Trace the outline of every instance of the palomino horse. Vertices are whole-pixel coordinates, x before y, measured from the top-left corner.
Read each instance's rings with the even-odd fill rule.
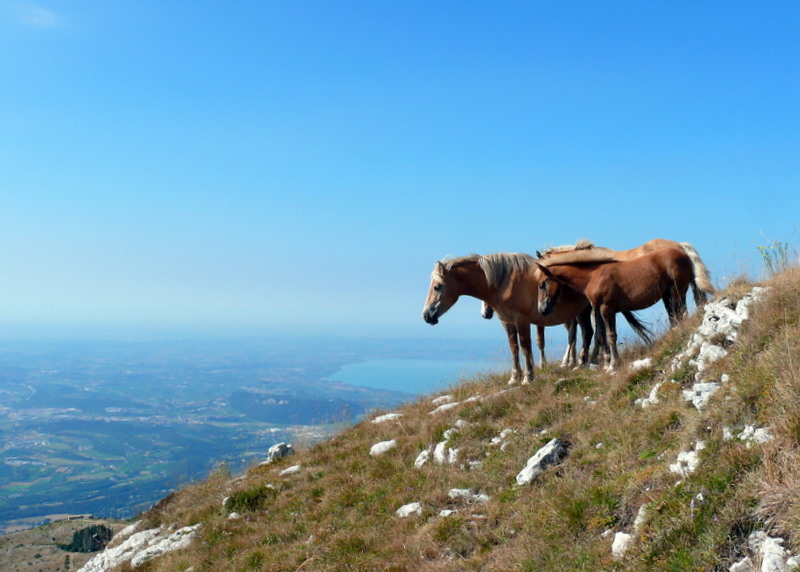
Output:
[[[691,283],[693,294],[698,303],[704,303],[707,299],[706,293],[713,293],[714,289],[711,283],[710,274],[695,248],[689,242],[677,242],[667,239],[655,238],[637,247],[628,250],[618,251],[603,247],[597,247],[592,242],[585,239],[580,239],[573,245],[568,245],[550,248],[546,250],[536,252],[538,258],[548,259],[552,257],[574,251],[591,250],[595,252],[608,254],[618,261],[627,261],[652,252],[661,248],[673,248],[682,249],[691,258],[694,272],[694,279]],[[670,314],[670,307],[665,300],[665,306],[671,325],[676,317]]]
[[[563,292],[571,289],[583,293],[588,299],[592,306],[596,329],[595,336],[595,352],[602,347],[610,357],[609,370],[616,369],[619,359],[617,350],[616,313],[644,309],[663,299],[672,326],[686,315],[686,291],[693,282],[696,303],[701,304],[713,290],[706,290],[696,283],[695,267],[692,257],[682,248],[666,247],[627,261],[619,261],[608,253],[593,249],[581,250],[553,257],[537,264],[543,276],[539,283],[538,298],[538,308],[542,314],[547,315],[552,312]]]
[[[537,286],[543,277],[531,256],[524,254],[501,253],[484,256],[472,255],[437,263],[433,270],[428,294],[423,310],[423,319],[432,326],[454,305],[460,296],[468,295],[487,303],[495,311],[502,322],[511,326],[506,328],[512,357],[512,374],[509,384],[517,383],[519,372],[517,334],[523,353],[526,369],[522,384],[529,384],[533,377],[533,363],[530,330],[530,325],[547,326],[567,323],[577,319],[582,329],[582,341],[581,362],[586,364],[592,335],[591,317],[587,298],[569,288],[564,288],[558,301],[552,305],[546,317],[538,311]],[[634,328],[643,327],[631,314],[628,320]]]

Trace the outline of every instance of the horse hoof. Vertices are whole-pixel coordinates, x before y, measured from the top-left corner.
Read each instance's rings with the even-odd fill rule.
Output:
[[[528,385],[532,384],[531,383],[530,379],[526,378],[521,382],[522,387],[523,386]]]
[[[517,380],[516,378],[512,378],[508,381],[508,385],[512,386],[517,384]]]

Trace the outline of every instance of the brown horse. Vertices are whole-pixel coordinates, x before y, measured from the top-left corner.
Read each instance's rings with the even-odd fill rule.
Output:
[[[592,250],[597,253],[605,253],[620,261],[627,261],[652,252],[661,248],[672,248],[683,249],[692,262],[694,273],[694,278],[691,283],[694,297],[701,303],[707,301],[706,293],[713,293],[714,289],[711,283],[710,274],[695,248],[689,242],[678,242],[666,239],[656,238],[644,243],[637,247],[628,250],[618,251],[603,247],[595,246],[592,242],[585,239],[580,239],[573,245],[559,246],[536,252],[537,257],[546,259],[559,255],[575,251]],[[665,307],[671,322],[673,320],[665,301]]]
[[[528,384],[533,378],[533,360],[531,346],[530,325],[549,326],[569,323],[575,319],[581,324],[583,345],[580,359],[585,365],[592,336],[591,316],[588,300],[582,295],[569,288],[564,288],[558,301],[552,305],[546,317],[538,311],[537,287],[542,276],[532,256],[525,254],[500,253],[485,256],[473,255],[436,263],[432,273],[428,295],[423,310],[423,319],[432,326],[454,305],[460,296],[465,295],[477,298],[488,304],[496,312],[506,328],[512,357],[512,374],[509,384],[516,383],[520,375],[519,358],[519,345],[522,349],[526,368],[522,384]],[[643,327],[633,316],[626,316],[634,328]]]
[[[530,327],[532,323],[542,330],[546,326],[566,324],[573,336],[576,330],[572,323],[578,320],[581,324],[583,347],[580,358],[584,364],[588,356],[592,335],[590,307],[585,297],[565,288],[565,296],[555,305],[550,315],[546,317],[538,313],[536,289],[539,272],[531,256],[519,253],[499,253],[484,256],[472,255],[436,263],[431,276],[431,283],[423,311],[423,320],[432,325],[438,323],[438,319],[454,305],[460,296],[466,295],[481,299],[498,314],[506,332],[512,357],[512,373],[508,384],[516,384],[520,377],[519,351],[521,347],[525,363],[525,371],[522,385],[529,384],[534,377]]]
[[[548,315],[557,303],[565,287],[583,293],[591,303],[595,322],[595,353],[602,347],[610,357],[609,370],[616,369],[619,359],[617,350],[616,313],[644,309],[663,299],[672,326],[686,315],[685,296],[690,284],[697,282],[692,257],[682,248],[666,247],[626,261],[617,260],[607,252],[591,249],[581,250],[553,257],[537,264],[544,278],[539,282],[538,299],[538,309],[544,315]],[[698,286],[695,291],[695,302],[702,303],[711,292]]]

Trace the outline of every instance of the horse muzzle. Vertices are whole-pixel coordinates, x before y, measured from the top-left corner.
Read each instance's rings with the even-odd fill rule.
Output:
[[[552,299],[549,300],[538,302],[538,309],[541,315],[545,316],[551,314],[553,311],[554,303]]]
[[[438,322],[438,307],[429,307],[424,309],[422,316],[425,322],[431,325],[436,325]]]

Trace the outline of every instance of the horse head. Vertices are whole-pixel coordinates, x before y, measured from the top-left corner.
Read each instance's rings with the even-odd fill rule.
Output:
[[[561,291],[561,281],[548,267],[536,262],[540,275],[538,281],[538,310],[543,315],[548,315],[552,313],[555,305],[558,301]]]
[[[437,262],[431,275],[431,281],[422,314],[424,321],[432,325],[437,324],[440,316],[447,312],[455,303],[460,295],[460,290],[457,283],[453,278],[449,266],[440,261]]]

